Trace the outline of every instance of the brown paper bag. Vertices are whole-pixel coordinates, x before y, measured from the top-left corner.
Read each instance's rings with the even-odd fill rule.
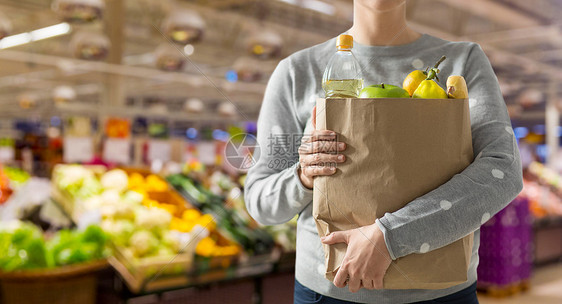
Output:
[[[336,132],[339,140],[347,143],[346,161],[338,166],[337,172],[332,176],[314,178],[313,214],[321,237],[331,232],[352,229],[372,224],[386,213],[396,211],[413,200],[435,189],[466,168],[473,160],[472,141],[468,100],[440,99],[318,99],[316,113],[317,129],[328,129]],[[473,233],[447,246],[422,254],[412,254],[398,259],[391,264],[384,278],[384,289],[441,289],[466,282],[473,241]],[[345,255],[346,243],[324,246],[326,261],[326,278],[332,281]]]

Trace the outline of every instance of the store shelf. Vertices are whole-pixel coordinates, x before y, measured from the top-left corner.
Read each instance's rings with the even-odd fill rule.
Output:
[[[121,277],[125,282],[131,293],[138,295],[162,292],[172,290],[199,286],[230,281],[247,278],[263,276],[273,273],[279,260],[279,254],[275,253],[270,255],[259,258],[254,258],[227,268],[217,268],[201,270],[197,270],[179,275],[160,275],[142,280],[137,279],[118,259],[111,257],[109,260],[110,264],[118,271]],[[290,270],[285,267],[285,271]]]

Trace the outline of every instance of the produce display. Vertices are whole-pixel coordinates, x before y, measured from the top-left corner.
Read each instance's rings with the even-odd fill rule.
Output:
[[[153,174],[150,174],[145,177],[141,174],[137,172],[133,172],[128,175],[128,185],[131,190],[139,192],[158,191],[165,191],[169,190],[167,182],[158,176]]]
[[[18,168],[6,166],[2,168],[4,174],[8,179],[12,188],[19,188],[20,186],[24,184],[30,179],[30,175],[25,171]]]
[[[198,174],[175,174],[167,177],[168,181],[179,193],[203,212],[212,215],[216,220],[219,231],[223,232],[226,237],[239,244],[243,247],[246,253],[253,255],[268,253],[272,250],[275,244],[272,238],[264,229],[254,226],[249,216],[243,216],[244,213],[238,212],[244,204],[237,200],[242,200],[241,189],[235,190],[232,193],[240,193],[234,196],[223,195],[224,191],[231,193],[231,190],[221,189],[219,184],[230,188],[231,184],[220,183],[215,183],[214,189],[219,190],[220,194],[216,194],[207,189],[203,184],[201,180],[197,180],[192,177]],[[239,206],[238,210],[234,206]]]
[[[10,180],[9,180],[1,166],[0,168],[0,204],[2,204],[8,200],[11,195],[13,191],[11,187],[10,186]]]
[[[99,226],[95,225],[91,225],[82,231],[76,230],[61,230],[50,236],[46,236],[38,227],[30,223],[18,221],[13,221],[0,225],[0,269],[3,271],[11,271],[50,268],[86,262],[105,258],[109,255],[109,251],[106,246],[107,236]]]
[[[144,178],[141,173],[133,172],[129,176],[129,188],[133,191],[143,194],[144,198],[142,204],[149,208],[159,208],[165,210],[172,216],[169,227],[173,231],[177,231],[187,233],[191,232],[197,227],[197,231],[203,228],[209,232],[209,235],[202,238],[197,245],[195,251],[196,254],[204,257],[216,257],[235,256],[240,253],[240,248],[236,244],[220,241],[216,231],[216,224],[213,217],[209,214],[203,214],[199,210],[192,208],[186,208],[184,202],[179,197],[176,197],[174,192],[170,193],[165,191],[170,190],[167,182],[158,176],[151,173]]]
[[[535,218],[541,218],[554,215],[557,216],[562,216],[562,177],[555,171],[538,162],[534,162],[529,165],[528,169],[524,171],[524,185],[522,195],[528,198],[529,202],[529,207],[531,212]]]
[[[106,120],[105,128],[105,132],[108,137],[115,138],[127,138],[130,136],[131,130],[130,123],[128,120],[119,118],[110,118]]]
[[[271,235],[275,242],[277,244],[286,252],[294,252],[296,248],[296,227],[298,215],[296,216],[289,222],[282,224],[270,226],[263,226],[257,223],[249,214],[246,208],[244,200],[243,189],[246,175],[242,175],[236,180],[225,174],[220,171],[216,171],[208,178],[209,189],[216,194],[226,197],[226,206],[234,210],[236,214],[245,220],[248,226],[253,227],[251,228],[261,227]]]
[[[170,191],[168,184],[159,176],[151,174],[143,174],[133,171],[128,173],[120,169],[115,169],[105,172],[98,167],[86,167],[78,165],[62,165],[57,167],[54,173],[53,181],[62,192],[68,193],[80,212],[74,216],[79,218],[85,214],[99,212],[101,227],[108,233],[113,244],[119,248],[121,254],[126,258],[134,259],[150,257],[168,257],[180,253],[192,254],[193,250],[206,257],[237,255],[241,251],[237,245],[220,241],[215,230],[216,225],[212,216],[191,208],[182,198]]]
[[[39,227],[27,222],[5,222],[0,225],[0,272],[30,269],[46,269],[107,258],[108,263],[113,266],[133,293],[140,291],[150,282],[175,278],[177,284],[186,284],[184,280],[211,273],[227,278],[237,274],[233,270],[244,268],[265,271],[265,265],[274,266],[280,248],[289,253],[294,251],[296,231],[296,218],[284,225],[274,226],[262,226],[255,222],[247,212],[243,198],[243,187],[245,176],[231,176],[216,168],[207,168],[197,161],[187,164],[185,174],[171,175],[165,178],[145,170],[124,168],[107,170],[104,166],[58,165],[53,170],[51,181],[45,180],[46,194],[50,193],[51,205],[65,218],[69,218],[80,228],[62,230],[43,234]],[[25,182],[29,177],[25,172],[10,168],[2,171],[9,185]],[[44,222],[32,220],[48,232],[58,226],[44,226]],[[32,185],[33,179],[24,185],[25,189]]]
[[[243,190],[243,182],[245,179],[245,175],[241,177],[236,181],[235,181],[228,175],[220,171],[214,171],[208,179],[208,183],[206,186],[215,194],[226,198],[225,206],[235,211],[249,227],[255,228],[257,224],[249,214],[245,206]]]
[[[19,188],[28,181],[30,177],[28,173],[20,169],[12,167],[2,166],[0,163],[0,204],[5,203],[11,196],[13,192]]]
[[[142,205],[143,196],[133,191],[123,194],[112,192],[106,192],[99,198],[105,201],[101,207],[101,226],[110,236],[112,242],[117,246],[123,247],[121,250],[126,257],[131,258],[140,258],[152,256],[172,256],[180,251],[180,241],[178,237],[169,230],[172,216],[166,210],[152,207],[148,208]]]
[[[282,247],[285,252],[296,252],[296,229],[298,216],[296,216],[288,222],[283,224],[270,226],[265,226],[266,231],[272,235],[276,243]]]

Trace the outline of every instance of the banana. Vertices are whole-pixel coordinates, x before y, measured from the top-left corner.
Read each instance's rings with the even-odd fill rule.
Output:
[[[447,94],[449,98],[459,99],[463,99],[468,98],[468,91],[467,86],[465,80],[462,76],[449,76],[446,83],[447,89]]]

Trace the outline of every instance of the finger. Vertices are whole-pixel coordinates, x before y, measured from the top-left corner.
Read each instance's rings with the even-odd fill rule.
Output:
[[[314,165],[322,165],[327,164],[340,163],[345,161],[345,156],[341,154],[332,154],[320,153],[317,153],[313,154],[309,154],[302,157],[300,162],[303,167]]]
[[[348,288],[350,292],[354,293],[358,291],[360,291],[359,290],[361,286],[361,280],[358,278],[351,276],[348,282]]]
[[[348,278],[348,273],[346,265],[342,263],[342,265],[338,270],[335,277],[333,282],[336,287],[342,288],[346,286]]]
[[[315,142],[302,143],[299,149],[299,154],[310,154],[317,153],[336,152],[343,151],[346,147],[345,143],[332,141],[313,141]]]
[[[322,176],[327,176],[335,174],[336,170],[336,168],[332,166],[310,166],[302,168],[304,175],[309,177]]]
[[[312,112],[312,121],[313,129],[316,129],[316,106],[314,106]]]
[[[321,242],[325,244],[347,243],[348,243],[348,235],[347,231],[336,231],[338,232],[333,232],[326,236],[321,238]]]
[[[373,280],[367,279],[363,279],[365,280],[361,280],[362,287],[367,289],[371,290],[375,289]]]
[[[375,289],[383,289],[383,278],[385,277],[381,276],[379,277],[381,278],[377,278],[373,280],[373,284]]]
[[[332,141],[336,139],[336,133],[332,131],[328,130],[312,130],[311,134],[303,136],[303,137],[300,142],[307,143],[305,142],[324,141]]]

